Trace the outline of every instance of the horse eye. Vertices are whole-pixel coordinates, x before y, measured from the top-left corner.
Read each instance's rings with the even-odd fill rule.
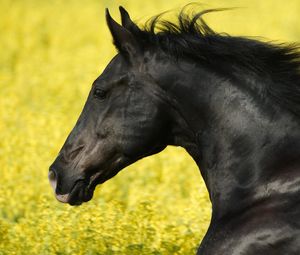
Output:
[[[106,98],[107,92],[107,91],[100,89],[95,89],[93,94],[94,94],[95,97],[102,100]]]

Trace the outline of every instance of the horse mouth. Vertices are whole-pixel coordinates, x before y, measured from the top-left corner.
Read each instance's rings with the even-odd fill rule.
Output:
[[[88,179],[80,179],[75,182],[69,193],[65,194],[57,194],[55,193],[57,200],[63,203],[67,203],[73,206],[76,205],[80,205],[84,202],[87,202],[91,200],[93,196],[96,185],[100,183],[106,181],[101,179],[104,179],[102,178],[103,172],[101,172],[95,174]]]
[[[72,188],[70,192],[66,194],[55,194],[57,200],[63,203],[68,203],[71,205],[80,205],[84,202],[86,202],[90,200],[92,198],[94,190],[88,188],[85,180],[80,180],[76,181]]]
[[[129,159],[124,157],[122,160],[116,160],[113,165],[109,167],[107,166],[101,169],[97,167],[94,169],[89,169],[89,171],[94,173],[89,176],[84,178],[80,178],[75,181],[69,193],[63,194],[57,194],[55,191],[55,196],[57,200],[63,203],[67,203],[71,205],[80,205],[84,202],[88,202],[92,199],[96,186],[103,183],[114,176],[122,169],[128,165]],[[56,181],[55,176],[51,170],[49,173],[49,180],[51,185],[54,190],[57,190],[57,179]]]

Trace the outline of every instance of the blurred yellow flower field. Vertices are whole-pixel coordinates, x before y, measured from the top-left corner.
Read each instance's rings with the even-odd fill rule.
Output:
[[[123,4],[140,26],[153,15],[166,10],[175,8],[175,12],[189,2],[177,0],[171,1],[98,0],[76,1],[0,0],[0,178],[0,255],[13,254],[129,254],[194,254],[209,224],[211,209],[208,195],[197,166],[184,150],[179,148],[167,148],[164,152],[140,161],[124,170],[111,180],[98,187],[92,201],[79,207],[74,207],[56,202],[47,178],[48,168],[55,157],[79,115],[93,81],[101,72],[116,52],[111,43],[111,37],[105,24],[104,13],[105,7],[109,7],[113,16],[119,20],[118,6]],[[235,35],[260,36],[265,40],[274,40],[280,42],[300,41],[300,28],[299,23],[300,1],[258,0],[211,0],[202,2],[204,8],[229,7],[240,7],[235,10],[208,15],[206,21],[218,31]],[[166,17],[173,18],[172,13]]]

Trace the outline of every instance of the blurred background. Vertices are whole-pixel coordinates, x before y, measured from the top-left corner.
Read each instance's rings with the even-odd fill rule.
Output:
[[[56,202],[47,178],[48,169],[78,117],[84,104],[92,83],[116,52],[111,43],[111,37],[105,24],[104,9],[108,6],[114,18],[119,20],[118,6],[123,5],[140,26],[152,16],[166,10],[173,9],[173,13],[167,15],[168,19],[173,19],[180,8],[190,2],[178,0],[168,1],[156,0],[148,1],[126,0],[122,1],[94,0],[79,1],[73,0],[53,0],[49,1],[29,0],[0,0],[0,184],[0,254],[157,254],[194,254],[209,224],[211,208],[206,189],[196,165],[182,148],[167,148],[164,152],[140,161],[124,170],[115,177],[97,188],[93,200],[79,207],[74,207]],[[233,35],[256,36],[262,40],[269,40],[277,42],[300,42],[300,29],[299,22],[300,0],[226,0],[202,0],[202,8],[240,7],[236,10],[206,15],[206,22],[218,32],[225,32]]]

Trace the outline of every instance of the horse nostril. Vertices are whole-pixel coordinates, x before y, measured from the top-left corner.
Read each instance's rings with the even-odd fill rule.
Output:
[[[48,178],[51,185],[54,190],[56,189],[57,183],[57,177],[56,173],[54,169],[50,169],[49,173],[48,174]]]

